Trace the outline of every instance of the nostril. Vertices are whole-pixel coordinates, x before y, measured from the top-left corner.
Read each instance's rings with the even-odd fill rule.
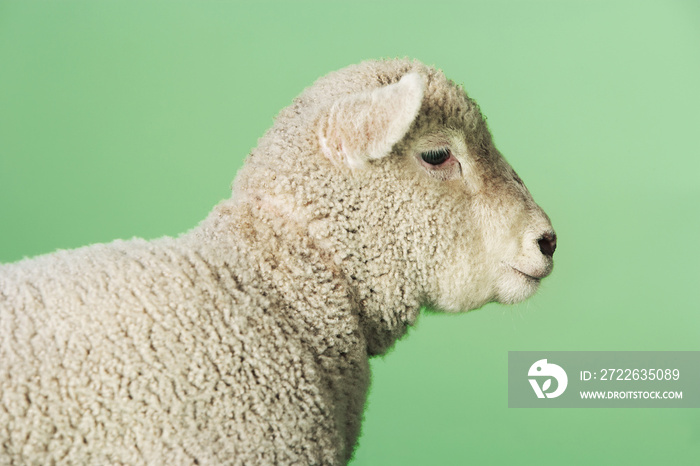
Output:
[[[540,249],[542,253],[546,256],[552,257],[555,251],[556,247],[556,235],[552,234],[546,233],[538,240],[538,244]]]

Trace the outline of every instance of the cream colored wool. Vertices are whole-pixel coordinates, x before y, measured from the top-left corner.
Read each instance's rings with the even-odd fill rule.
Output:
[[[368,357],[385,353],[416,319],[422,305],[450,312],[467,311],[491,301],[509,303],[528,298],[551,270],[554,235],[548,219],[494,146],[477,105],[439,71],[412,60],[367,61],[321,78],[280,113],[238,174],[232,198],[219,204],[199,226],[178,238],[122,241],[54,253],[0,267],[0,464],[344,464],[351,456],[357,440],[369,379]],[[435,167],[421,159],[430,150],[449,151],[449,159]]]

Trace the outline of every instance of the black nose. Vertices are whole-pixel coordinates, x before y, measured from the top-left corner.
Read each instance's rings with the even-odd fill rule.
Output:
[[[555,251],[556,247],[556,235],[552,234],[546,233],[538,240],[538,244],[540,249],[542,253],[546,256],[552,257]]]

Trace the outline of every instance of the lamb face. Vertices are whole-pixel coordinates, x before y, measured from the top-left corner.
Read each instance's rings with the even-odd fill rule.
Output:
[[[433,178],[436,184],[444,185],[443,195],[434,208],[439,209],[443,205],[442,225],[436,229],[436,239],[449,238],[449,244],[442,255],[433,262],[434,280],[430,285],[429,301],[435,308],[455,312],[477,308],[488,302],[515,303],[530,297],[538,289],[541,279],[549,275],[552,269],[556,237],[548,217],[536,203],[519,177],[492,144],[482,149],[469,144],[464,128],[444,127],[434,129],[419,137],[405,149],[405,157],[418,167],[419,175]]]
[[[452,312],[474,309],[488,302],[515,303],[530,297],[552,269],[556,237],[548,217],[535,202],[522,181],[495,147],[478,107],[461,89],[435,70],[416,63],[384,62],[357,71],[375,75],[375,82],[395,82],[389,85],[342,96],[322,117],[319,138],[321,150],[336,166],[346,165],[353,172],[354,190],[373,191],[371,204],[356,221],[361,229],[363,219],[375,217],[369,210],[384,212],[383,220],[377,219],[375,234],[391,237],[383,248],[369,247],[385,255],[387,243],[399,244],[404,252],[396,262],[407,268],[414,260],[421,287],[421,303]],[[412,229],[423,230],[418,235],[405,235]],[[375,241],[367,237],[364,248]]]
[[[492,144],[485,150],[470,144],[463,128],[444,126],[431,128],[424,132],[420,130],[389,157],[374,162],[357,176],[371,181],[365,184],[356,180],[358,192],[372,191],[372,204],[356,219],[357,231],[370,230],[362,242],[366,248],[395,258],[396,269],[385,265],[384,272],[401,278],[401,267],[414,271],[400,279],[420,283],[420,304],[450,312],[466,311],[480,307],[488,302],[515,303],[530,297],[538,288],[541,280],[552,271],[556,237],[548,217],[536,203],[521,180]]]

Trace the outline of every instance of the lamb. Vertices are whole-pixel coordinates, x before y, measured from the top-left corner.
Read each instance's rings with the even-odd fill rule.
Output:
[[[368,357],[384,354],[414,324],[423,305],[447,312],[465,312],[490,302],[513,303],[529,298],[552,269],[556,238],[549,219],[496,148],[477,104],[441,72],[416,61],[398,59],[364,62],[327,75],[314,83],[281,112],[236,176],[232,198],[222,201],[198,227],[176,238],[120,241],[53,253],[0,266],[0,464],[344,464],[351,458],[357,441],[370,376]]]

